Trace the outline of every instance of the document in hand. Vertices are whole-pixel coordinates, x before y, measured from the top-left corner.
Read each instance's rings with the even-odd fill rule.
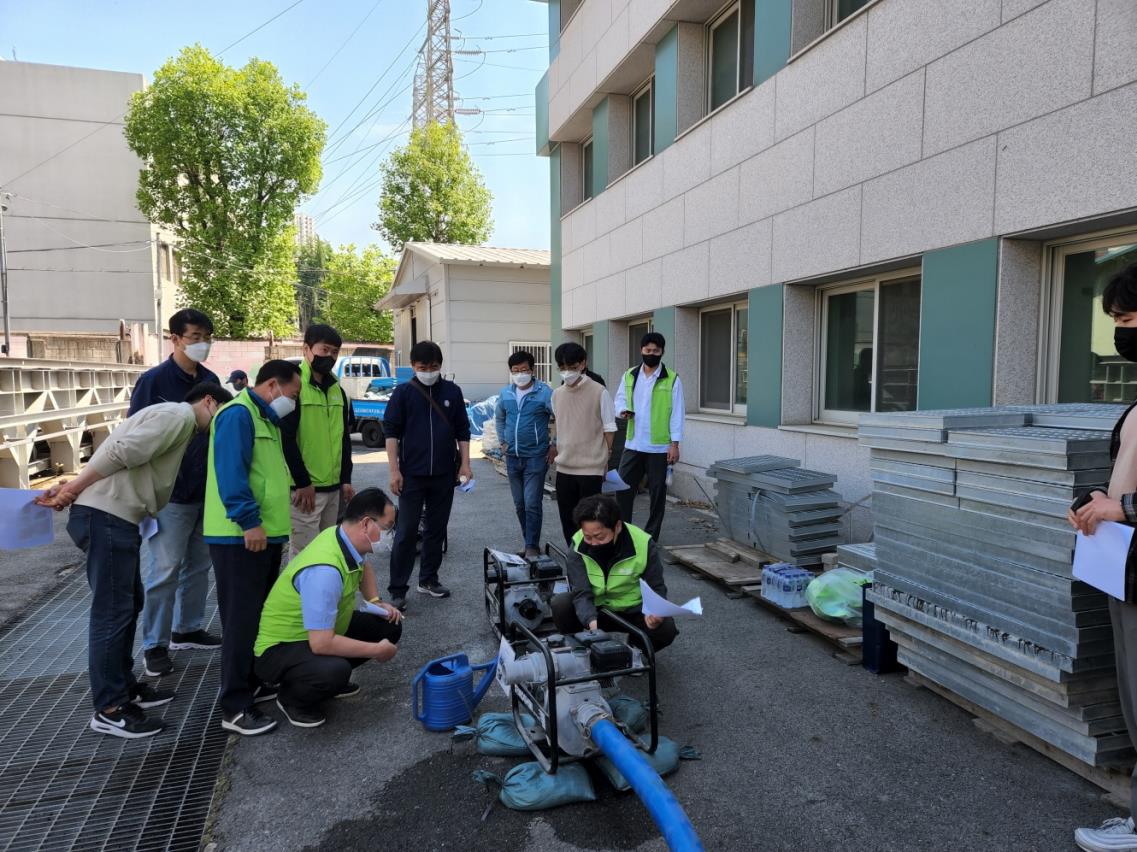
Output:
[[[611,470],[606,475],[602,484],[602,493],[610,493],[628,490],[631,487],[621,479],[617,470]]]
[[[54,536],[54,511],[49,508],[37,505],[33,502],[39,492],[29,490],[0,488],[0,549],[11,549],[37,547],[52,543]]]
[[[661,617],[681,617],[702,616],[701,598],[697,597],[681,605],[676,605],[654,592],[648,584],[641,579],[640,584],[643,614]]]
[[[1086,536],[1079,532],[1077,536],[1073,568],[1074,577],[1120,600],[1125,600],[1126,570],[1129,551],[1135,528],[1109,521],[1100,523],[1092,536]]]

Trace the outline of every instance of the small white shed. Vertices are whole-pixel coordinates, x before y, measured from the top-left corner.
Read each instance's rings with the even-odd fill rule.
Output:
[[[498,248],[466,245],[411,242],[405,245],[391,290],[374,308],[394,311],[394,339],[396,365],[408,365],[410,349],[419,340],[432,340],[441,346],[445,360],[442,373],[453,376],[468,400],[477,401],[495,394],[508,382],[507,359],[512,352],[525,348],[536,355],[538,376],[548,382],[552,373],[550,337],[550,254],[546,250]]]

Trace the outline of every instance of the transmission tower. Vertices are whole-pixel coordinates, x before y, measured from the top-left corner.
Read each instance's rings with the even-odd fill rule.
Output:
[[[453,64],[450,40],[450,0],[428,0],[428,26],[426,38],[419,52],[414,82],[412,121],[415,128],[421,128],[432,122],[453,124],[455,113],[453,83]]]

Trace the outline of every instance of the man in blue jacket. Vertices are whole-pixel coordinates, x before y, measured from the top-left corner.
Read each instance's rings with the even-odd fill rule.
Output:
[[[391,557],[390,601],[401,610],[405,610],[410,577],[413,571],[419,522],[425,520],[417,591],[438,598],[449,597],[450,591],[439,582],[438,576],[455,487],[458,481],[473,479],[470,464],[470,426],[461,387],[441,378],[442,352],[436,342],[420,341],[412,347],[409,359],[415,374],[413,380],[395,387],[386,408],[383,425],[390,472],[390,492],[399,498],[399,511]]]
[[[552,388],[534,377],[535,359],[532,353],[518,350],[508,358],[511,384],[501,389],[495,411],[497,433],[506,462],[511,491],[524,539],[526,557],[538,556],[543,520],[543,488],[549,462],[549,425],[552,412]]]

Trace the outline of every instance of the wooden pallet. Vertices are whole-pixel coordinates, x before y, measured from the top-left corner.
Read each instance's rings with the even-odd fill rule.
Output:
[[[741,560],[733,561],[703,545],[675,546],[666,548],[673,560],[709,578],[717,581],[729,587],[737,587],[761,582],[762,568]]]
[[[1124,767],[1096,767],[1086,764],[1049,743],[935,682],[911,670],[905,679],[910,684],[927,689],[954,704],[973,716],[973,723],[977,729],[992,735],[1005,744],[1021,743],[1055,762],[1105,791],[1107,800],[1118,807],[1128,811],[1131,781],[1129,769]]]
[[[741,590],[753,598],[756,603],[789,621],[796,627],[796,632],[808,632],[824,640],[835,647],[835,657],[850,665],[861,664],[862,658],[863,632],[859,629],[850,627],[820,618],[808,607],[793,609],[787,609],[761,596],[761,585],[757,586],[744,586]]]

